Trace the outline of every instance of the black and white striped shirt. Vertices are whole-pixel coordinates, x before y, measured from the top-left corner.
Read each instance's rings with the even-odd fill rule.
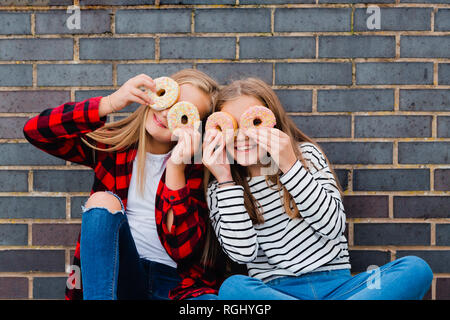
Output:
[[[291,219],[285,211],[281,197],[283,192],[274,186],[270,188],[264,176],[252,177],[249,182],[250,190],[260,205],[263,213],[264,224],[253,225],[244,206],[244,194],[242,186],[231,186],[219,188],[216,181],[209,185],[207,198],[211,220],[221,246],[231,259],[239,263],[246,263],[250,276],[260,279],[266,282],[281,276],[296,276],[310,272],[350,268],[347,240],[343,234],[345,227],[345,213],[343,204],[333,176],[321,152],[312,143],[301,143],[300,148],[310,170],[306,170],[300,161],[296,162],[291,169],[280,177],[280,181],[292,196],[296,203],[302,219],[297,218]]]

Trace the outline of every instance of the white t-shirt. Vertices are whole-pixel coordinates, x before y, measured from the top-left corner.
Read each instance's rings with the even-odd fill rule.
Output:
[[[155,218],[155,201],[158,185],[165,168],[166,162],[170,156],[170,152],[167,154],[156,154],[146,153],[146,162],[145,169],[146,173],[145,180],[145,189],[143,197],[139,194],[137,183],[137,157],[133,162],[133,170],[128,193],[127,209],[126,211],[129,224],[131,231],[139,256],[146,259],[164,264],[176,268],[177,264],[168,254],[162,245],[158,236]]]

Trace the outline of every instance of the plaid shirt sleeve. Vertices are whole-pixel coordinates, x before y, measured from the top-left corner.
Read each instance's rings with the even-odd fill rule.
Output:
[[[177,262],[199,253],[202,249],[204,244],[207,213],[207,206],[204,198],[203,185],[203,169],[202,165],[193,165],[186,172],[186,186],[178,190],[171,190],[165,184],[162,193],[163,204],[161,227],[164,235],[162,239],[163,244],[173,259]],[[172,208],[173,216],[173,225],[169,231],[166,224],[167,212]]]
[[[107,117],[99,118],[99,104],[102,97],[100,96],[78,102],[69,102],[54,108],[45,110],[38,115],[28,120],[23,129],[25,138],[32,144],[43,151],[62,159],[91,167],[95,167],[94,151],[81,141],[82,135],[93,131],[104,125]]]

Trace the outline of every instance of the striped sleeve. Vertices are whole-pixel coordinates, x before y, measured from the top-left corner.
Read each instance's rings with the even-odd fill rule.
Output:
[[[332,174],[321,152],[313,144],[307,143],[302,145],[301,150],[305,157],[311,168],[311,172],[305,169],[300,161],[297,161],[290,170],[280,177],[280,181],[287,189],[294,199],[302,217],[312,228],[323,236],[329,239],[335,239],[340,236],[345,229],[345,212],[341,197]]]
[[[207,194],[207,199],[211,220],[218,239],[225,253],[233,260],[241,264],[250,262],[256,259],[258,247],[256,232],[244,205],[244,192],[242,186],[236,186],[224,187],[219,189],[215,181],[209,186]]]

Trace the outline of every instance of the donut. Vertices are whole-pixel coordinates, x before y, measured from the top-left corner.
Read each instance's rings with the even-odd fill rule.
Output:
[[[262,106],[252,106],[245,112],[241,115],[239,126],[243,129],[266,127],[273,128],[276,124],[276,119],[273,113],[269,108]]]
[[[154,80],[156,85],[156,92],[149,90],[147,92],[154,103],[149,106],[157,111],[163,110],[169,108],[175,104],[179,97],[180,91],[178,83],[174,80],[168,77],[161,77]]]
[[[216,129],[223,132],[229,130],[233,130],[234,132],[237,128],[237,123],[235,119],[228,113],[222,111],[220,112],[215,112],[210,115],[207,120],[205,127],[205,131],[212,129]]]
[[[182,101],[175,104],[169,111],[167,115],[168,125],[169,129],[173,132],[176,128],[182,128],[197,129],[200,124],[200,118],[198,110],[196,106],[189,102],[185,101]]]

